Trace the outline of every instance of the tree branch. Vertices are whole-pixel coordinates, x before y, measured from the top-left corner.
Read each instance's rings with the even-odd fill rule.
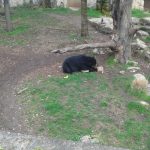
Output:
[[[68,52],[81,50],[86,49],[92,48],[90,49],[97,48],[104,48],[109,47],[110,49],[114,48],[114,50],[116,46],[117,46],[115,41],[112,40],[112,41],[101,43],[84,44],[71,47],[61,48],[63,49],[57,49],[50,52],[55,53],[63,53]]]

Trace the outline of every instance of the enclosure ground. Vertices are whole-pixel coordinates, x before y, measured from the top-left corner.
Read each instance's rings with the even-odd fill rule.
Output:
[[[47,79],[48,77],[57,78],[63,79],[64,75],[60,67],[65,58],[69,56],[74,55],[81,53],[84,53],[89,55],[93,55],[92,53],[86,50],[82,52],[75,53],[57,54],[51,54],[50,51],[54,49],[61,48],[82,43],[101,42],[107,41],[111,38],[107,35],[104,35],[100,33],[97,33],[94,29],[90,27],[90,36],[88,39],[84,39],[80,38],[80,16],[75,13],[63,14],[53,13],[48,10],[37,9],[30,10],[27,8],[19,8],[14,11],[13,20],[15,24],[16,29],[10,33],[6,33],[3,28],[3,26],[0,27],[0,32],[3,34],[0,34],[0,121],[0,129],[23,133],[38,134],[44,134],[47,130],[44,132],[39,132],[37,124],[33,124],[32,120],[29,120],[26,110],[27,110],[26,106],[28,106],[21,102],[25,100],[23,97],[17,94],[21,89],[27,81],[32,81],[34,84],[34,80],[39,86],[41,82],[37,83],[36,80],[40,77]],[[120,75],[119,72],[126,67],[120,68],[116,68],[119,67],[114,64],[111,58],[109,62],[110,54],[104,53],[106,54],[96,55],[98,65],[102,65],[104,68],[104,75],[100,75],[106,77],[108,83],[110,87],[113,86],[112,81],[113,77]],[[149,71],[150,73],[150,64],[144,61],[143,59],[135,57],[134,59],[139,62],[140,69],[140,73],[144,73],[150,80]],[[123,92],[122,95],[124,99],[127,99],[127,101],[133,100],[133,96],[127,94]],[[139,117],[135,118],[140,122],[145,118],[140,114],[135,114]],[[117,108],[121,112],[125,110],[121,110],[117,107],[110,111],[110,115],[115,114]],[[124,117],[117,114],[114,120],[119,121],[120,117]],[[131,73],[127,73],[126,76],[133,75]],[[102,105],[109,105],[104,102]],[[115,84],[121,87],[123,86],[117,84]]]

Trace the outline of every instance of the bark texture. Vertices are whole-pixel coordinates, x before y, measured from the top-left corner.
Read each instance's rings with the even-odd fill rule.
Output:
[[[117,60],[122,63],[126,63],[129,58],[130,60],[131,56],[131,43],[133,35],[134,34],[130,34],[131,28],[131,16],[132,0],[114,0],[112,4],[112,14],[114,27],[114,31],[117,33],[116,38],[117,36],[118,48],[118,54],[116,56]]]
[[[0,0],[0,9],[3,5],[3,4],[2,0]]]
[[[81,0],[81,36],[83,37],[87,37],[88,35],[88,24],[87,11],[87,0]]]
[[[68,52],[77,51],[85,49],[89,49],[90,47],[90,49],[97,48],[104,48],[108,47],[113,50],[115,50],[117,45],[116,46],[116,42],[112,41],[108,41],[110,42],[101,43],[97,43],[87,44],[78,45],[73,47],[68,47],[60,49],[53,50],[52,53],[63,53]]]
[[[11,31],[12,29],[12,25],[10,15],[10,9],[9,0],[4,0],[4,8],[5,12],[6,24],[6,29],[7,31]]]

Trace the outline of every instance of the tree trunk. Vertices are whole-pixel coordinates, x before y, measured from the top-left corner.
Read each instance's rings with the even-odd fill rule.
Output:
[[[0,9],[3,5],[3,4],[2,0],[0,0]]]
[[[31,0],[29,1],[31,8],[33,5],[33,0]]]
[[[131,28],[131,16],[132,0],[114,0],[112,8],[112,15],[113,19],[114,29],[115,30],[117,34],[118,50],[119,51],[116,55],[116,59],[120,62],[122,63],[126,63],[129,58],[130,60],[131,56],[131,46],[132,34],[130,34]]]
[[[7,31],[11,31],[12,29],[12,25],[10,15],[10,9],[9,0],[4,0],[4,8],[5,12],[6,24],[6,29]]]
[[[53,8],[56,4],[56,0],[43,0],[43,6],[49,8]]]
[[[100,43],[85,44],[83,44],[71,47],[61,48],[63,49],[57,49],[50,52],[54,53],[64,53],[69,52],[82,50],[87,49],[102,48],[108,48],[108,47],[113,50],[115,50],[116,46],[116,44],[113,40],[111,41]]]
[[[103,10],[101,8],[101,4],[102,0],[97,0],[96,3],[96,10]]]
[[[87,37],[88,35],[88,24],[87,11],[87,0],[81,0],[81,36],[83,37]]]

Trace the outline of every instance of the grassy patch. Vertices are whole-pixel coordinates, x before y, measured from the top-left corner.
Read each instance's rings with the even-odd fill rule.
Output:
[[[125,122],[122,129],[117,133],[117,136],[120,142],[122,143],[122,142],[128,145],[131,149],[138,150],[148,150],[148,146],[146,145],[146,141],[145,141],[149,136],[150,131],[150,127],[148,123],[150,122],[147,121],[139,122],[132,119],[126,121]],[[133,143],[135,143],[134,147],[133,144]],[[121,146],[123,146],[122,144]],[[141,142],[142,141],[144,142]]]
[[[115,60],[114,56],[110,56],[106,61],[106,65],[109,65],[107,66],[112,67],[116,65],[117,63]]]
[[[127,106],[130,111],[134,110],[141,114],[147,114],[145,115],[149,114],[150,116],[150,111],[147,109],[149,108],[147,108],[138,102],[132,101],[133,102],[129,102]]]
[[[102,16],[101,12],[96,10],[96,9],[89,8],[88,11],[88,13],[87,13],[89,17],[93,17],[97,18],[101,16]]]
[[[118,76],[114,78],[113,81],[114,84],[116,89],[119,89],[121,87],[124,91],[128,93],[129,95],[134,96],[143,100],[148,101],[150,100],[150,96],[149,96],[144,92],[146,91],[143,91],[135,89],[132,88],[131,85],[133,78],[134,77],[129,76],[131,77],[121,77]]]
[[[40,82],[30,84],[28,89],[25,94],[25,98],[29,100],[25,100],[28,110],[29,115],[32,122],[33,120],[42,126],[39,127],[39,132],[47,132],[50,137],[53,137],[78,141],[81,137],[86,135],[90,135],[97,138],[101,144],[109,145],[118,146],[140,150],[147,150],[148,146],[147,141],[149,129],[148,126],[150,120],[148,118],[149,114],[149,110],[143,106],[139,104],[136,97],[132,96],[133,101],[129,101],[131,93],[126,89],[130,88],[129,81],[126,77],[121,77],[117,76],[113,81],[113,85],[110,86],[110,82],[103,76],[96,73],[78,73],[71,75],[66,79],[62,77],[50,77],[46,79],[40,79]],[[127,94],[123,97],[119,92],[124,90]],[[41,111],[42,113],[41,118],[46,120],[44,124],[43,121],[39,121]],[[144,115],[142,118],[142,121],[139,115]],[[36,118],[34,118],[35,115],[39,116]],[[122,122],[122,124],[118,126],[119,123]],[[129,144],[126,144],[131,141],[133,141]]]
[[[43,12],[43,9],[42,8],[38,8],[34,9],[26,7],[17,7],[13,9],[13,13],[12,18],[13,20],[20,19],[22,20],[23,18],[23,20],[26,19],[32,18],[33,19],[39,17],[39,14],[40,16]]]
[[[132,16],[135,17],[139,18],[148,17],[150,16],[150,13],[148,12],[146,12],[142,10],[137,9],[133,9],[132,12]]]
[[[104,122],[109,120],[109,116],[103,116],[102,113],[95,114],[95,110],[98,109],[100,112],[100,107],[106,105],[107,102],[104,103],[102,100],[101,106],[99,105],[101,100],[96,97],[96,91],[103,91],[103,92],[108,90],[108,86],[105,80],[102,76],[98,77],[96,73],[92,73],[84,74],[80,73],[78,74],[70,75],[68,79],[61,78],[55,77],[48,78],[48,80],[44,80],[38,87],[30,87],[28,92],[28,94],[32,96],[31,101],[32,105],[37,105],[37,103],[42,106],[43,111],[45,111],[47,115],[53,117],[47,123],[47,127],[49,135],[53,137],[63,138],[68,139],[75,140],[79,140],[82,136],[92,134],[92,126],[94,122],[98,120],[101,121],[101,118]],[[97,80],[102,84],[98,84]],[[93,86],[94,89],[89,88]]]
[[[24,24],[25,25],[20,25],[16,27],[11,31],[9,32],[5,32],[6,35],[14,35],[12,36],[17,35],[18,35],[23,33],[27,31],[29,28],[29,26]]]
[[[144,41],[148,43],[150,43],[150,36],[149,36],[145,38]]]

